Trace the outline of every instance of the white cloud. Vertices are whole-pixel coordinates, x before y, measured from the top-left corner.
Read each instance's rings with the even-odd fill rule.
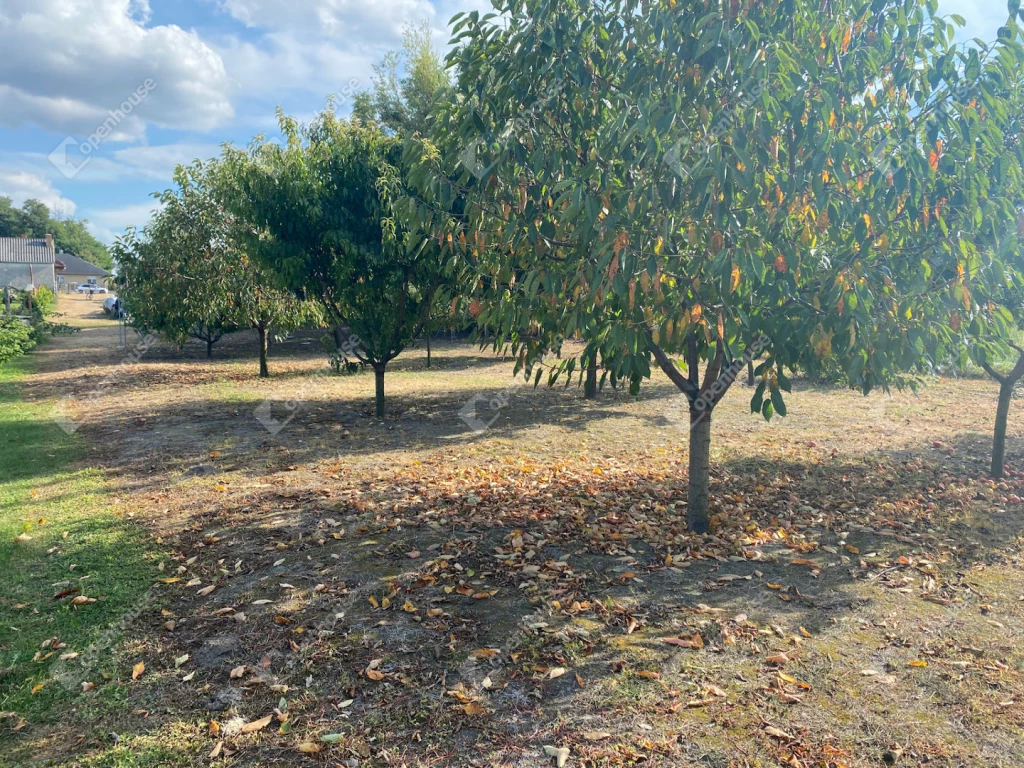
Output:
[[[368,41],[386,42],[399,36],[404,24],[425,19],[432,19],[435,13],[433,5],[425,0],[220,0],[219,5],[234,18],[251,27],[307,32],[334,39],[343,44],[347,38],[349,48]]]
[[[176,166],[180,164],[188,164],[197,159],[206,160],[221,155],[221,146],[216,144],[182,143],[157,146],[141,146],[119,149],[113,153],[112,171],[120,175],[169,181]]]
[[[75,212],[76,206],[74,202],[62,196],[60,192],[44,177],[22,169],[0,166],[0,196],[12,197],[13,205],[20,206],[26,199],[36,199],[48,206],[52,212],[58,212],[70,216]]]
[[[0,77],[0,122],[15,128],[29,123],[51,132],[82,136],[91,133],[149,77],[157,86],[117,128],[116,140],[137,139],[143,134],[145,122],[171,128],[207,130],[221,124],[234,114],[228,95],[230,84],[222,59],[193,32],[171,25],[148,27],[149,9],[147,0],[5,0],[0,7]]]
[[[228,36],[213,43],[241,92],[275,100],[283,96],[290,101],[298,91],[318,99],[351,91],[370,87],[373,65],[379,62],[387,51],[400,47],[403,29],[425,22],[435,25],[436,37],[442,44],[447,41],[447,33],[436,26],[445,24],[451,13],[440,19],[438,13],[459,0],[448,0],[437,5],[426,0],[211,0],[223,11],[260,34],[246,39]],[[340,103],[338,111],[346,111],[345,103]],[[488,0],[472,0],[489,4]]]
[[[93,235],[105,243],[110,244],[130,226],[140,229],[148,222],[154,212],[161,207],[159,201],[152,199],[145,203],[128,205],[114,208],[88,211],[86,217],[89,221],[88,228]]]

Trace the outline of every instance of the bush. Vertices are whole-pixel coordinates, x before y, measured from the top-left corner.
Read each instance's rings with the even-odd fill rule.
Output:
[[[34,307],[38,309],[43,316],[47,316],[51,314],[55,311],[57,304],[57,300],[54,294],[45,286],[38,287],[33,298]]]
[[[29,351],[35,344],[33,331],[31,327],[18,318],[8,315],[0,315],[0,365]]]

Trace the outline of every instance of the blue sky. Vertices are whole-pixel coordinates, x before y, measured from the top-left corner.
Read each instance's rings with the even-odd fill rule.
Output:
[[[0,145],[0,192],[18,203],[33,196],[68,215],[89,219],[94,233],[108,243],[128,225],[144,225],[153,206],[150,193],[167,187],[175,164],[217,154],[223,141],[244,145],[256,133],[274,131],[274,107],[305,119],[322,107],[328,93],[342,95],[369,85],[373,63],[399,44],[403,27],[427,20],[443,48],[447,22],[456,11],[490,8],[488,0],[53,0],[0,0]],[[941,13],[964,15],[968,24],[960,37],[992,39],[1006,16],[1006,0],[939,0]]]

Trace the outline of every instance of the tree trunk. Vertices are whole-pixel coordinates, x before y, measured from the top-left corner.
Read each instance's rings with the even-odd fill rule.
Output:
[[[342,331],[339,326],[335,326],[333,330],[333,334],[336,345],[336,349],[340,352],[342,349],[343,344],[342,335]]]
[[[1000,479],[1004,476],[1005,454],[1005,443],[1008,417],[1015,381],[1006,378],[1000,385],[992,451],[991,476],[996,479]]]
[[[584,391],[586,399],[593,400],[597,398],[598,390],[597,363],[596,354],[588,360],[587,367]]]
[[[755,378],[753,362],[752,360],[748,360],[747,365],[747,386],[755,386]]]
[[[268,330],[264,327],[258,327],[259,343],[259,364],[260,368],[259,373],[260,378],[269,378],[269,373],[267,357],[268,351]]]
[[[386,412],[385,407],[385,396],[384,383],[386,364],[374,364],[375,380],[375,412],[377,418],[384,418]]]
[[[207,358],[212,359],[213,342],[209,340],[206,341],[207,351]]]
[[[710,531],[709,499],[710,471],[711,409],[699,410],[690,408],[689,456],[687,522],[690,532],[704,534]]]
[[[426,365],[427,369],[431,369],[431,336],[429,332],[426,337],[426,344],[427,358]]]

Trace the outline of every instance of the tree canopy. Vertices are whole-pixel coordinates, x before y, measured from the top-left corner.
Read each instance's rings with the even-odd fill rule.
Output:
[[[431,141],[409,146],[425,201],[410,202],[424,226],[440,236],[483,302],[480,319],[539,381],[546,354],[560,339],[577,335],[602,351],[607,367],[637,387],[657,364],[687,397],[691,427],[689,520],[695,530],[708,530],[707,481],[711,415],[748,350],[762,354],[752,408],[767,417],[786,412],[787,371],[815,371],[826,358],[838,362],[850,384],[862,390],[913,383],[912,373],[964,333],[949,318],[955,304],[971,303],[969,276],[984,256],[973,244],[990,169],[971,152],[991,139],[978,126],[1001,108],[1002,98],[978,82],[989,49],[956,48],[953,24],[936,16],[933,2],[773,0],[757,4],[705,2],[505,0],[487,17],[475,12],[456,17],[450,65],[458,70],[458,101],[439,106]],[[1002,41],[999,54],[1020,62],[1021,47]],[[576,361],[564,359],[551,370],[552,377],[572,372]]]
[[[451,97],[451,83],[444,61],[432,44],[430,26],[426,22],[405,30],[402,51],[390,51],[381,63],[374,66],[373,88],[356,94],[352,118],[365,122],[375,122],[386,132],[403,137],[417,133],[426,134],[430,126],[430,115],[438,101]]]
[[[158,195],[162,206],[141,234],[130,230],[114,247],[122,283],[121,299],[131,325],[142,333],[157,332],[179,345],[191,337],[205,342],[208,355],[226,332],[247,328],[257,331],[260,350],[260,376],[269,376],[267,357],[268,336],[272,330],[289,331],[303,322],[319,323],[318,316],[280,286],[274,274],[260,268],[244,250],[237,220],[226,211],[223,204],[226,175],[218,161],[198,162],[176,169],[174,187]]]
[[[382,132],[379,127],[341,120],[328,108],[306,127],[280,115],[284,144],[257,139],[248,151],[228,149],[223,157],[236,188],[229,197],[232,213],[245,223],[246,247],[262,265],[276,273],[295,294],[320,302],[329,324],[344,328],[357,343],[348,345],[359,360],[373,367],[376,375],[376,406],[379,417],[384,415],[384,375],[388,364],[413,340],[428,320],[435,295],[445,280],[436,240],[408,230],[395,204],[407,195],[401,141]]]

